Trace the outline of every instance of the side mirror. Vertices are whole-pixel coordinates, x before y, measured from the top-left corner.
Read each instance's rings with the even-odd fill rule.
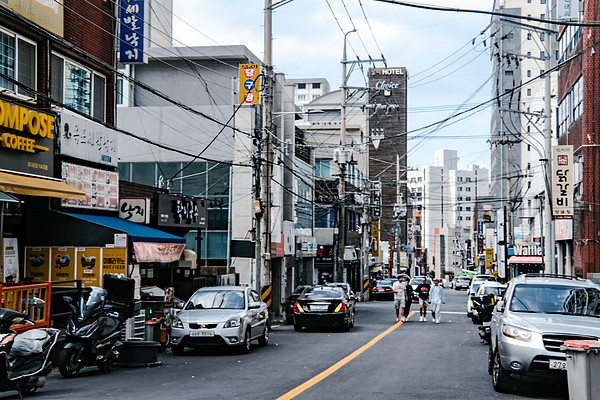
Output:
[[[503,313],[505,309],[505,304],[503,300],[499,300],[496,305],[496,309],[499,313]]]
[[[33,297],[30,303],[31,305],[32,306],[38,308],[43,308],[45,304],[45,301],[42,299],[35,297]]]
[[[254,302],[249,304],[249,309],[259,309],[261,307],[261,303],[259,302]]]

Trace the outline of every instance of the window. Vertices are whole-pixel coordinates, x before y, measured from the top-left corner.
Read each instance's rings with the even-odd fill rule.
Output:
[[[298,101],[305,101],[306,99],[306,95],[303,94],[301,95],[296,96],[298,97]]]
[[[467,206],[466,209],[466,211],[471,211],[471,207]]]
[[[527,96],[531,96],[531,89],[528,88],[527,91]]]
[[[306,89],[306,83],[298,83],[298,86],[297,86],[299,90],[303,90]]]
[[[583,107],[583,78],[580,77],[570,89],[559,104],[558,111],[558,132],[559,136],[565,133],[571,124],[577,120],[581,116]]]
[[[545,60],[546,56],[545,55],[545,51],[541,50],[543,51],[540,51],[540,58],[541,60]]]
[[[312,95],[311,98],[311,100],[315,100],[317,98],[321,96],[318,95]]]
[[[527,76],[528,78],[531,77],[531,70],[527,70]]]
[[[531,53],[529,50],[527,53],[527,57],[531,57]]]
[[[542,41],[542,43],[545,39],[545,32],[541,32],[540,35],[540,41]]]
[[[32,88],[33,91],[27,89],[16,84],[12,81],[0,76],[0,87],[7,89],[19,94],[29,97],[35,97],[36,81],[36,48],[35,44],[15,34],[0,30],[0,72],[23,85]]]
[[[328,178],[331,176],[330,165],[330,161],[328,160],[319,160],[315,161],[315,176],[317,177],[324,178]]]
[[[540,14],[540,19],[543,19],[541,20],[545,19],[545,14]]]
[[[505,71],[505,76],[512,76],[514,75],[513,72],[514,71],[508,70]]]
[[[513,39],[514,38],[514,34],[512,31],[511,33],[509,33],[505,36],[509,39]]]
[[[106,91],[106,81],[105,77],[53,53],[51,60],[51,88],[52,98],[69,106],[84,114],[91,116],[101,121],[105,121]]]
[[[532,39],[532,35],[531,32],[528,32],[527,35],[527,40],[531,40]]]
[[[540,0],[540,4],[546,4],[546,0]]]
[[[471,219],[471,217],[469,216],[464,217],[466,218],[466,221],[470,221]]]
[[[312,88],[315,89],[320,89],[321,87],[321,83],[312,83]]]
[[[466,191],[470,192],[471,191],[471,187],[466,187]]]

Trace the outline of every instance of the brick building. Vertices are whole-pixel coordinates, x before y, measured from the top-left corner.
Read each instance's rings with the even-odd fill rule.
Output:
[[[559,35],[559,62],[571,61],[561,66],[559,75],[557,133],[559,144],[573,145],[575,178],[574,185],[574,201],[575,212],[572,230],[572,240],[557,240],[558,272],[570,272],[568,267],[572,264],[573,273],[579,276],[587,277],[589,273],[599,273],[600,268],[596,262],[600,254],[600,118],[598,111],[600,104],[600,56],[597,50],[592,49],[600,39],[600,33],[597,28],[574,26],[561,27]],[[578,21],[597,21],[600,16],[600,0],[585,1],[585,7],[578,15]]]

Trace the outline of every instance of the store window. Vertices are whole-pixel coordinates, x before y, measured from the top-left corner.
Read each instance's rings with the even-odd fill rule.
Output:
[[[51,60],[51,88],[52,98],[69,106],[82,113],[93,117],[101,121],[105,121],[106,93],[106,78],[86,68],[58,55],[53,54]]]
[[[35,98],[36,82],[36,45],[20,36],[8,31],[0,30],[0,73],[7,76],[10,80],[0,75],[0,87],[31,98]],[[13,80],[29,88],[34,89],[30,90],[22,86],[15,84]]]
[[[330,161],[328,160],[318,160],[316,161],[315,162],[315,176],[321,178],[329,178],[331,175],[330,165]]]

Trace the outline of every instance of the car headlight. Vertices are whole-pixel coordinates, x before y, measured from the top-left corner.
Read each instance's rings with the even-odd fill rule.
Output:
[[[524,341],[530,341],[532,335],[531,331],[525,329],[510,325],[503,325],[502,331],[505,336],[519,340]]]
[[[172,327],[182,329],[184,328],[184,326],[182,322],[179,318],[175,317],[173,320],[172,325]]]
[[[240,318],[236,318],[238,319],[231,319],[227,321],[224,325],[224,328],[232,328],[241,326],[242,322],[242,319]]]

